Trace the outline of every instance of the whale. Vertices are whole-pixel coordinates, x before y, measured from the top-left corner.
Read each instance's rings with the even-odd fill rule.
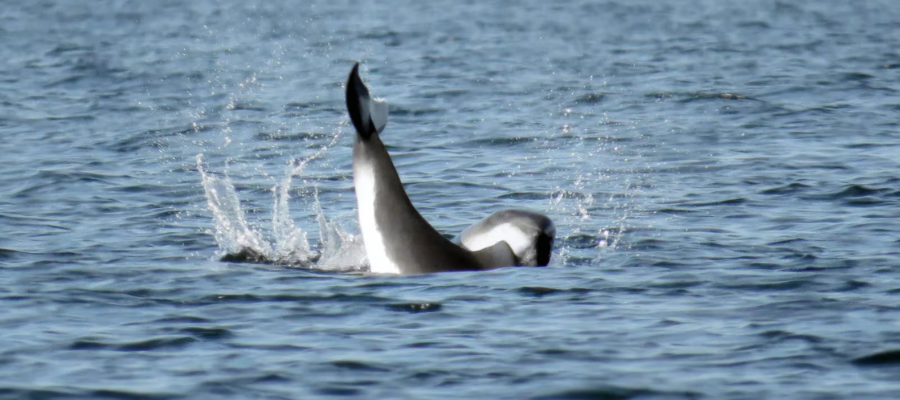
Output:
[[[346,106],[355,131],[352,159],[353,183],[357,201],[359,223],[371,273],[404,275],[454,271],[486,270],[514,266],[546,266],[549,262],[556,229],[549,217],[536,212],[512,209],[498,211],[465,229],[452,241],[430,225],[414,206],[406,193],[397,171],[381,137],[387,123],[388,107],[384,100],[373,98],[359,75],[359,63],[355,63],[350,73],[345,88]]]

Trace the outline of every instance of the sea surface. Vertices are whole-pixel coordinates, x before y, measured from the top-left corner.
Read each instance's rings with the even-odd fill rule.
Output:
[[[900,3],[893,1],[444,1],[33,1],[0,1],[0,399],[900,399]],[[413,204],[448,238],[492,212],[513,207],[545,212],[556,222],[557,238],[550,266],[398,277],[368,275],[357,220],[351,168],[353,129],[345,112],[343,84],[356,61],[373,93],[390,103],[390,120],[383,135]],[[236,262],[241,249],[251,249],[276,263]]]

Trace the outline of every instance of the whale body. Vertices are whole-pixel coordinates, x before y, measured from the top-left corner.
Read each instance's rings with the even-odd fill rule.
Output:
[[[551,219],[539,213],[523,210],[501,210],[464,230],[455,243],[437,232],[419,213],[408,198],[395,167],[380,137],[387,123],[387,104],[371,97],[368,89],[359,76],[357,63],[351,70],[346,87],[346,103],[349,115],[356,132],[353,149],[353,171],[354,187],[357,198],[359,222],[372,273],[401,274],[416,274],[449,271],[482,270],[519,265],[545,266],[549,261],[555,230]]]

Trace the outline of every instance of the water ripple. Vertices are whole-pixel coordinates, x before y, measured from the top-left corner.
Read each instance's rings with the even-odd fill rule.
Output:
[[[89,10],[78,2],[6,2],[0,16],[1,148],[5,163],[0,163],[0,305],[4,306],[0,345],[0,398],[457,398],[716,398],[897,398],[898,245],[900,186],[896,136],[900,109],[895,30],[900,14],[886,2],[699,2],[689,7],[674,1],[585,3],[577,7],[527,0],[510,7],[489,2],[416,4],[319,2],[144,2],[139,5],[103,0]],[[414,204],[447,237],[497,209],[525,207],[549,213],[558,231],[550,267],[397,277],[366,275],[352,180],[353,128],[346,115],[342,86],[349,66],[360,60],[375,95],[389,100],[391,118],[383,137]]]

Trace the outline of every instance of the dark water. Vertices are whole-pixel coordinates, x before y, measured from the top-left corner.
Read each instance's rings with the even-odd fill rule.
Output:
[[[3,1],[0,10],[0,363],[0,398],[233,398],[752,399],[880,399],[900,397],[900,11],[895,1],[603,2],[456,2],[255,2]],[[389,278],[335,270],[359,269],[350,161],[352,133],[344,112],[342,82],[357,59],[374,93],[389,100],[392,114],[384,136],[413,201],[437,228],[450,235],[501,207],[527,207],[548,213],[557,223],[558,241],[551,267]],[[220,255],[242,246],[253,246],[312,268],[218,262]]]

